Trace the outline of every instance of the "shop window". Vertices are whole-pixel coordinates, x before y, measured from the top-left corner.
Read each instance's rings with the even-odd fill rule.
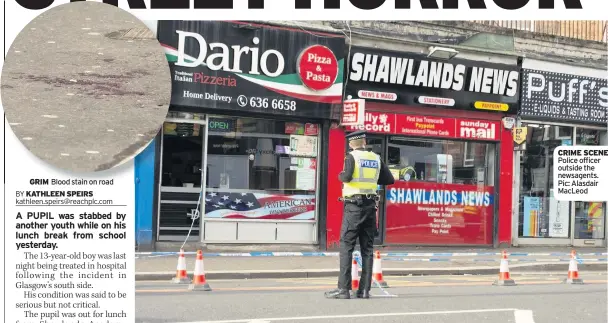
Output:
[[[575,210],[574,239],[605,239],[606,202],[574,202]],[[576,133],[576,145],[591,146],[606,145],[606,131],[603,131],[591,129],[577,128]]]
[[[201,171],[204,133],[202,125],[195,123],[173,122],[165,122],[163,128],[163,140],[162,171],[161,186],[168,187],[201,187]]]
[[[519,224],[518,231],[519,237],[534,238],[570,238],[570,202],[564,201],[557,201],[553,196],[553,150],[562,145],[572,145],[573,133],[573,128],[569,127],[538,124],[527,124],[527,149],[522,152],[522,158],[520,159],[521,183],[519,201]]]
[[[492,244],[493,221],[495,215],[494,190],[496,166],[496,147],[494,143],[413,138],[409,137],[393,136],[388,138],[388,149],[387,164],[397,179],[394,185],[387,186],[385,214],[386,220],[386,231],[385,242],[389,244],[449,244],[488,245]]]
[[[479,142],[465,142],[444,140],[415,139],[397,136],[389,138],[388,151],[388,166],[398,180],[410,180],[430,182],[435,182],[476,185],[493,185],[493,175],[488,175],[488,169],[494,166],[487,163],[491,157],[490,150],[493,150],[493,145]]]
[[[308,123],[298,123],[248,118],[210,117],[207,152],[207,178],[206,219],[218,218],[281,219],[313,220],[315,207],[316,171],[319,125]]]

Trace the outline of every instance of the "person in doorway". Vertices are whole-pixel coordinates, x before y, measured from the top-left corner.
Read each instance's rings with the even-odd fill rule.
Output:
[[[343,184],[343,193],[341,198],[344,202],[344,214],[342,222],[340,245],[340,271],[337,289],[325,293],[325,298],[350,299],[352,279],[351,275],[352,261],[352,255],[358,238],[362,257],[362,275],[359,287],[354,296],[358,298],[369,298],[369,293],[371,286],[373,259],[373,249],[374,237],[377,229],[376,224],[376,203],[378,199],[377,190],[377,185],[390,185],[394,183],[394,179],[388,168],[377,154],[366,150],[365,132],[359,131],[347,135],[349,146],[352,150],[345,157],[344,169],[339,175],[339,179]]]

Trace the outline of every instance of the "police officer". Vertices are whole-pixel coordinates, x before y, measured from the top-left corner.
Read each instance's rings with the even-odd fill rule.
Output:
[[[359,289],[354,296],[358,298],[369,298],[369,293],[371,286],[373,259],[373,246],[376,230],[376,203],[378,198],[377,191],[377,185],[390,185],[394,183],[394,179],[390,171],[378,155],[365,149],[365,132],[359,131],[347,135],[347,139],[352,150],[346,156],[343,170],[339,175],[339,179],[343,184],[343,190],[342,199],[344,203],[344,213],[342,224],[340,246],[340,272],[337,289],[325,293],[326,298],[350,299],[352,256],[357,239],[359,239],[362,258],[362,275]]]

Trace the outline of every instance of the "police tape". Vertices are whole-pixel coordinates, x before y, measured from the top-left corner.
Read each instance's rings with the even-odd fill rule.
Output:
[[[394,257],[384,257],[382,261],[394,261],[427,262],[457,262],[462,261],[471,262],[499,262],[502,260],[498,258],[466,259],[436,258],[416,258]],[[541,262],[545,263],[558,262],[569,262],[571,258],[551,258],[525,259],[514,259],[510,258],[508,262]],[[577,257],[577,261],[579,264],[585,262],[608,262],[608,258],[583,258]]]
[[[339,252],[260,252],[238,253],[216,253],[211,252],[204,253],[204,257],[293,257],[335,257],[339,256]],[[499,252],[485,252],[463,253],[419,253],[397,252],[389,252],[385,253],[380,253],[384,260],[388,257],[427,257],[424,259],[433,259],[436,257],[476,257],[474,256],[487,257],[494,256],[498,257],[502,254]],[[506,254],[510,257],[554,257],[569,256],[570,252],[538,253],[521,253],[515,252]],[[136,257],[152,257],[177,256],[180,252],[136,252]],[[578,257],[590,257],[607,256],[608,252],[599,252],[595,253],[578,253]],[[196,255],[196,252],[185,252],[184,255]]]

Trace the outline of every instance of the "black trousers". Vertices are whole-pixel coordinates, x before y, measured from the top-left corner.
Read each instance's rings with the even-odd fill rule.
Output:
[[[338,283],[338,288],[347,290],[351,290],[352,279],[351,275],[352,263],[352,255],[358,238],[359,241],[362,259],[362,277],[361,275],[359,290],[364,291],[369,291],[371,287],[371,283],[373,263],[373,248],[374,238],[377,230],[376,225],[376,205],[374,200],[364,200],[363,205],[359,206],[353,203],[349,203],[345,202],[344,209],[344,214],[342,223],[340,245],[340,273]]]

